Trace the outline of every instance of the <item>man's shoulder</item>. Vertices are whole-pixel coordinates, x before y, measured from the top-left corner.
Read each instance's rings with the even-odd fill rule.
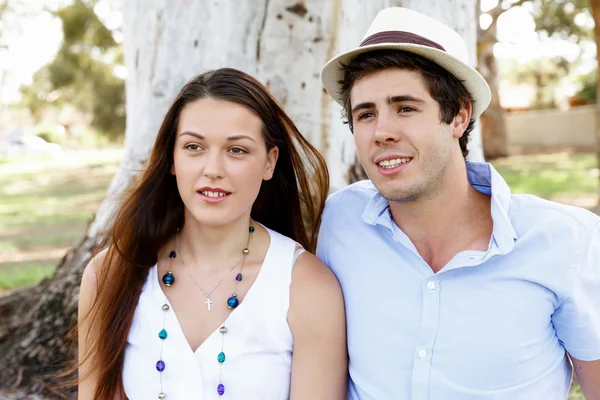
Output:
[[[332,229],[346,229],[348,224],[356,224],[361,218],[370,201],[377,195],[378,191],[369,180],[365,180],[354,183],[343,188],[330,195],[326,203],[322,220],[322,226],[325,230]]]
[[[584,208],[560,203],[544,199],[533,195],[523,194],[516,194],[511,196],[509,215],[514,224],[521,225],[526,221],[528,225],[542,223],[553,229],[571,229],[582,230],[588,232],[599,226],[600,222],[599,216]]]
[[[364,207],[378,192],[377,190],[370,180],[362,180],[349,185],[331,194],[327,200],[326,204],[326,208],[337,208],[346,205],[362,205]]]

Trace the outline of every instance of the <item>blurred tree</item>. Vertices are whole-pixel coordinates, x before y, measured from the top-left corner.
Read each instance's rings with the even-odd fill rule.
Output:
[[[57,362],[66,358],[69,353],[71,335],[66,332],[76,319],[78,291],[81,274],[92,254],[103,242],[120,194],[129,187],[145,164],[164,114],[177,91],[195,74],[213,68],[228,66],[243,70],[255,76],[267,85],[305,135],[327,158],[334,188],[346,184],[344,175],[354,160],[354,151],[345,153],[345,149],[354,148],[351,135],[341,121],[339,108],[323,90],[319,76],[323,64],[335,54],[361,42],[363,34],[378,11],[385,7],[397,5],[412,7],[446,21],[467,39],[471,55],[475,55],[475,3],[471,0],[441,2],[434,0],[328,0],[265,0],[249,2],[230,0],[211,2],[176,0],[128,0],[125,4],[125,59],[128,71],[127,86],[127,129],[125,137],[126,153],[108,191],[106,198],[78,247],[68,252],[59,265],[54,276],[35,287],[0,299],[0,377],[4,387],[50,393]],[[75,73],[58,76],[71,85],[78,76],[78,68]],[[68,67],[79,63],[69,64],[70,51],[60,60]],[[477,139],[472,150],[476,158],[480,153]]]
[[[115,67],[124,64],[121,46],[114,40],[112,31],[105,26],[93,10],[98,0],[75,0],[72,4],[64,7],[53,13],[62,21],[63,41],[54,61],[40,69],[35,75],[32,85],[22,88],[22,102],[30,109],[34,116],[39,118],[43,109],[49,106],[60,107],[70,103],[83,113],[92,115],[92,127],[113,139],[124,135],[125,127],[125,91],[123,79],[114,75]]]
[[[590,0],[499,0],[495,6],[485,12],[490,18],[488,27],[484,29],[479,25],[477,51],[478,49],[479,70],[489,83],[492,90],[492,102],[481,118],[483,147],[486,158],[491,159],[508,155],[508,142],[504,117],[504,112],[500,104],[498,93],[498,84],[499,80],[497,63],[493,53],[493,48],[497,41],[497,20],[508,10],[528,3],[536,25],[536,29],[542,38],[552,38],[568,40],[576,42],[591,38],[591,30],[586,25],[579,22],[582,14],[590,17]],[[544,99],[548,90],[543,83],[560,77],[549,74],[545,74],[532,68],[529,70],[536,81],[536,88],[545,93],[539,93],[536,97],[536,107],[543,107],[549,103]],[[563,62],[555,72],[564,71],[564,77],[568,71]],[[477,0],[477,9],[481,17],[481,0]]]
[[[591,5],[590,0],[526,0],[532,3],[532,13],[536,26],[536,30],[544,37],[548,37],[576,42],[587,39],[593,39],[592,30],[585,24],[579,22],[582,15],[591,18]]]
[[[493,53],[493,48],[497,41],[497,22],[499,17],[509,8],[514,4],[506,7],[499,1],[496,7],[486,12],[492,18],[489,27],[483,29],[480,22],[482,13],[481,0],[477,0],[476,8],[477,10],[477,17],[476,21],[478,29],[477,38],[477,47],[478,69],[490,86],[492,94],[491,104],[480,117],[482,141],[484,155],[487,160],[508,156],[508,141],[504,116],[504,111],[501,106],[499,98],[499,80],[498,69],[496,59]],[[520,1],[519,4],[513,3],[518,5],[524,1]]]
[[[596,95],[597,99],[596,102],[596,146],[597,166],[600,171],[600,94],[600,71],[600,0],[591,0],[591,7],[594,24],[594,30],[593,34],[596,45],[596,56],[597,60],[596,77]],[[598,197],[598,204],[600,207],[600,176],[599,174]]]
[[[574,81],[579,84],[580,88],[570,99],[571,105],[582,105],[593,104],[596,102],[597,74],[596,70],[589,71],[589,73],[575,77],[574,76]]]
[[[9,0],[0,0],[0,53],[7,50],[8,46],[3,39],[4,33],[6,29],[4,18],[6,14],[9,9]],[[3,86],[5,78],[5,71],[0,68],[0,89]],[[0,140],[3,138],[0,134]]]
[[[8,8],[9,4],[8,0],[4,0],[0,1],[0,39],[2,38],[4,29],[4,25],[2,21],[2,19],[5,13]],[[0,48],[5,47],[5,44],[4,46],[0,40]]]
[[[525,83],[529,84],[535,88],[535,98],[530,108],[537,109],[556,108],[555,91],[560,85],[564,77],[566,77],[571,69],[571,64],[564,57],[557,57],[555,58],[541,58],[532,60],[524,64],[519,63],[513,59],[504,59],[500,67],[505,71],[504,77],[510,82],[515,85]]]

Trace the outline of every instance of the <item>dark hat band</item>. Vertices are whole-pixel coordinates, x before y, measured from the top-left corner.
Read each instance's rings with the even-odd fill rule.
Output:
[[[388,43],[397,43],[401,44],[405,43],[422,45],[439,49],[439,50],[446,51],[440,44],[418,35],[409,32],[401,31],[382,31],[366,38],[360,45],[360,47],[377,44]]]

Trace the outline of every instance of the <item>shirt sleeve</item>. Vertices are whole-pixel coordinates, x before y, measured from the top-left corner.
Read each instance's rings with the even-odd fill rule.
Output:
[[[323,215],[323,216],[321,225],[319,231],[316,249],[315,255],[326,265],[329,266],[328,260],[328,256],[327,251],[328,247],[326,243],[328,226],[328,219],[326,218],[327,212],[327,206]]]
[[[591,361],[600,360],[600,222],[598,222],[588,239],[583,242],[585,247],[580,251],[576,258],[577,262],[573,283],[570,294],[555,311],[552,320],[559,339],[569,354],[576,359],[584,361]]]

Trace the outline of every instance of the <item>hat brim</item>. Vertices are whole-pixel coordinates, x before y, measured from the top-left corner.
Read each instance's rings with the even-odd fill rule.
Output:
[[[361,47],[341,54],[330,60],[323,68],[321,72],[321,78],[324,88],[338,104],[343,105],[340,95],[340,90],[341,86],[338,82],[343,79],[342,64],[346,64],[359,55],[368,52],[387,49],[402,50],[420,55],[434,62],[442,67],[459,79],[472,96],[474,100],[472,114],[472,118],[478,118],[488,106],[491,100],[491,92],[489,86],[481,74],[469,65],[444,51],[432,47],[415,44],[405,43],[382,43]]]

